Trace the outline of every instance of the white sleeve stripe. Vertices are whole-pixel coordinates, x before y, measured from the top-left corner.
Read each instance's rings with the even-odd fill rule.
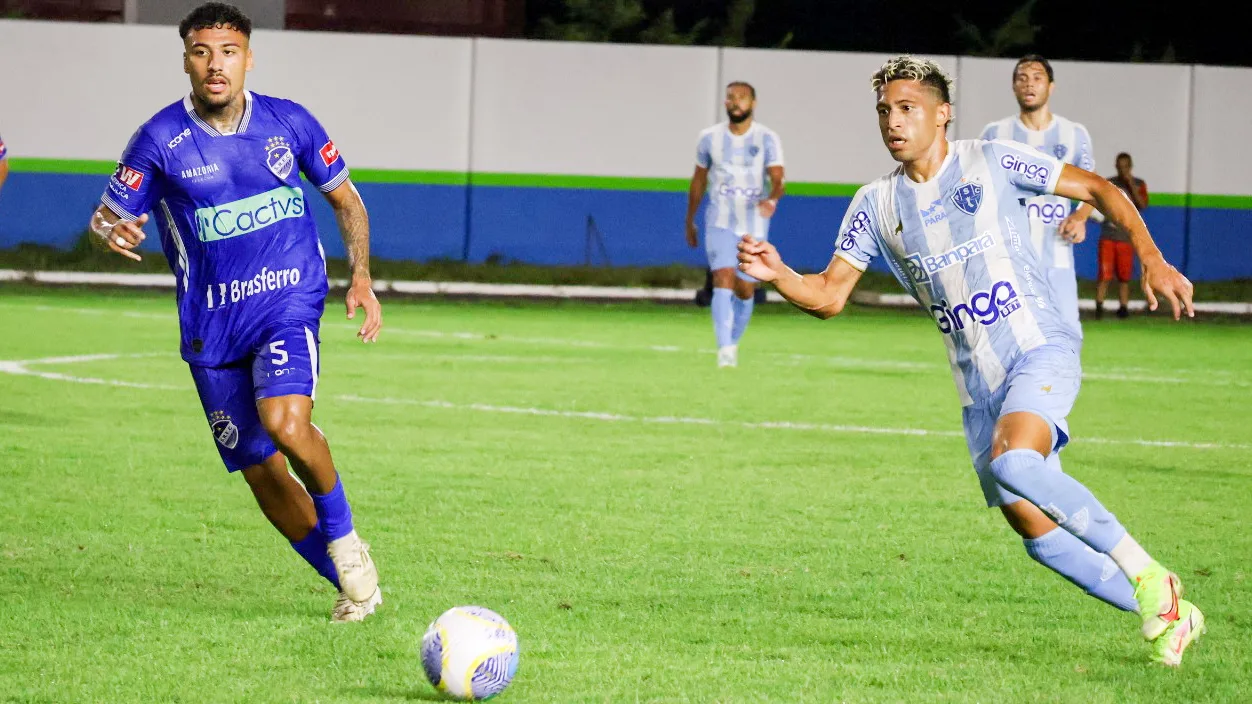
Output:
[[[328,193],[341,185],[349,177],[349,170],[345,167],[335,178],[323,185],[319,186],[319,190],[324,193]]]
[[[125,208],[106,193],[101,196],[101,203],[107,207],[111,211],[118,216],[119,220],[130,222],[138,219],[138,216],[133,215]]]
[[[834,256],[839,258],[847,262],[859,271],[864,272],[868,267],[868,262],[860,262],[850,255],[849,255],[842,251],[837,251]]]

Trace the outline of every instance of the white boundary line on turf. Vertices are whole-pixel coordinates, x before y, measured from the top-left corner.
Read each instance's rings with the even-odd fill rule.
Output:
[[[541,417],[662,425],[688,425],[756,430],[785,430],[856,434],[884,435],[902,437],[930,437],[963,438],[964,434],[958,431],[781,421],[745,422],[681,416],[639,416],[593,411],[572,411],[475,403],[461,404],[435,400],[366,397],[350,394],[341,394],[332,398],[344,402],[405,406],[445,410],[456,410]],[[121,359],[131,359],[174,356],[167,353],[148,353],[144,354],[102,354],[53,357],[19,361],[0,361],[0,373],[29,376],[58,381],[153,390],[190,391],[191,387],[130,382],[31,370],[31,366],[50,364],[70,364]],[[1079,437],[1077,444],[1129,445],[1166,448],[1229,450],[1252,450],[1252,444],[1222,443],[1088,437]]]
[[[400,281],[379,279],[373,282],[375,291],[381,293],[392,291],[404,294],[602,300],[692,301],[696,289],[676,288],[582,286],[477,283],[473,282]],[[56,271],[29,271],[0,269],[0,281],[21,281],[47,284],[174,288],[175,280],[172,274],[146,274]],[[906,294],[884,294],[872,292],[858,292],[852,297],[855,303],[874,306],[916,308],[919,304]],[[1252,302],[1198,302],[1193,305],[1196,312],[1242,315],[1252,315]],[[767,301],[779,303],[786,301],[775,290],[766,290]],[[1094,310],[1095,304],[1093,299],[1079,299],[1078,303],[1080,310]],[[1129,309],[1145,311],[1148,305],[1142,300],[1130,301]],[[345,288],[349,282],[345,279],[330,279],[330,287],[338,289]],[[1168,307],[1168,302],[1161,300],[1161,305]]]
[[[688,348],[672,345],[625,345],[605,342],[567,338],[529,337],[477,332],[428,330],[388,327],[386,333],[405,336],[485,342],[496,342],[581,348],[647,351],[666,353],[693,353],[713,355],[714,349]],[[1082,379],[1090,381],[1173,384],[1252,388],[1252,381],[1234,377],[1231,370],[1197,370],[1194,377],[1185,376],[1188,370],[1178,370],[1185,375],[1172,377],[1148,375],[1149,369],[1112,367],[1104,372],[1084,372]],[[794,366],[801,362],[814,362],[845,368],[904,370],[922,372],[948,371],[946,364],[783,352],[763,350],[756,354],[790,360],[782,362]],[[114,315],[145,319],[177,320],[175,314],[115,310],[106,308],[87,308],[40,305],[26,306],[10,303],[0,303],[0,307],[12,307],[47,312],[66,312],[97,316]],[[328,323],[322,328],[356,331],[357,327],[340,323]]]

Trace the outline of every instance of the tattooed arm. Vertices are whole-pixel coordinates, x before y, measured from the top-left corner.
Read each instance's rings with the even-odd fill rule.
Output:
[[[346,298],[347,317],[352,320],[358,307],[365,309],[366,319],[357,335],[365,342],[376,342],[381,326],[381,307],[371,288],[372,281],[369,269],[369,224],[368,215],[359,193],[349,179],[325,195],[334,210],[347,255],[351,272],[351,282]]]

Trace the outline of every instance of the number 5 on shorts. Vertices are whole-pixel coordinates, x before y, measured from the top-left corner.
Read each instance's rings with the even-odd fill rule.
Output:
[[[288,353],[281,347],[285,344],[285,340],[281,340],[270,343],[269,350],[272,355],[271,363],[275,366],[282,366],[286,365],[289,359]]]

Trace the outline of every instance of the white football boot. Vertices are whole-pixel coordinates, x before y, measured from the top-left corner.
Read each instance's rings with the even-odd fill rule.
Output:
[[[355,531],[328,543],[328,553],[336,569],[341,589],[344,595],[353,602],[362,603],[374,598],[378,591],[378,571],[369,553],[369,546],[361,540]]]

